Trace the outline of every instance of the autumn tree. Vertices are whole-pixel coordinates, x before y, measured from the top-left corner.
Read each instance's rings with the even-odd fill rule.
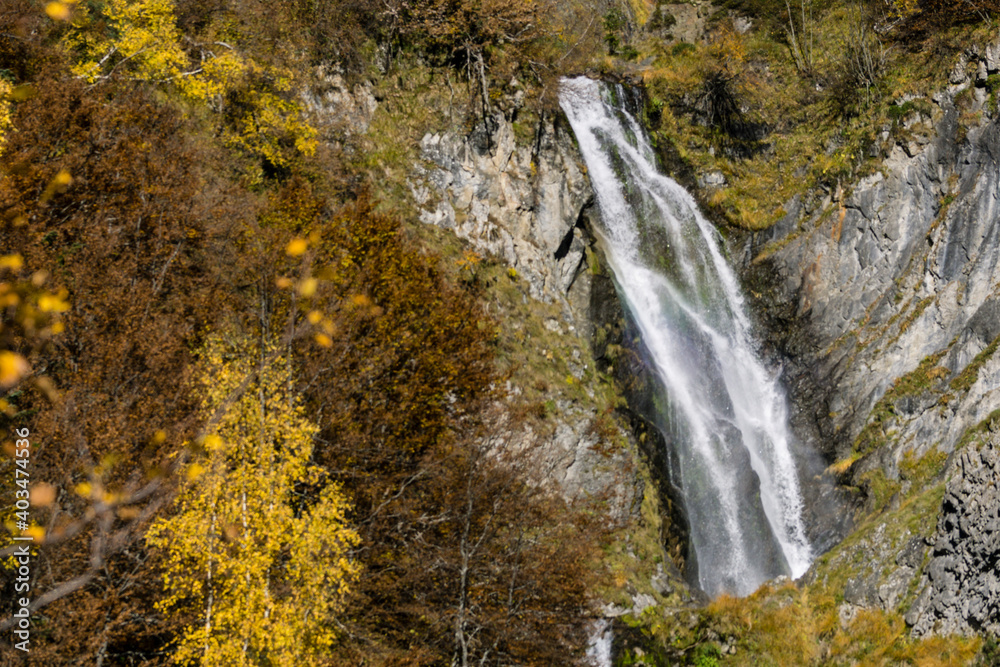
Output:
[[[578,513],[533,481],[523,463],[485,435],[485,408],[503,398],[504,376],[494,367],[496,323],[483,307],[480,286],[456,282],[450,268],[394,215],[359,193],[363,176],[335,172],[321,152],[307,159],[309,136],[296,109],[301,65],[344,56],[328,38],[323,56],[301,36],[321,42],[320,27],[307,23],[309,3],[137,0],[94,3],[10,0],[0,5],[0,75],[15,91],[0,172],[0,227],[4,282],[16,285],[22,307],[44,291],[56,296],[58,308],[36,322],[44,345],[17,334],[10,349],[29,363],[11,366],[0,430],[25,425],[40,436],[33,474],[48,485],[46,502],[32,509],[42,527],[32,605],[38,640],[30,659],[38,664],[153,665],[168,660],[168,646],[188,662],[317,661],[324,651],[345,663],[432,664],[467,659],[544,663],[577,643],[590,533],[577,530]],[[476,26],[471,3],[458,17],[458,51],[410,24],[407,45],[467,67],[478,48],[487,73],[520,48],[529,3],[484,4],[497,25]],[[359,26],[352,49],[380,30],[388,4],[357,0],[324,19],[341,31]],[[8,620],[12,586],[1,580],[0,625]],[[209,418],[207,408],[238,375],[244,378]],[[261,344],[210,332],[255,330]],[[3,330],[17,332],[18,309],[7,305]],[[431,24],[448,3],[424,2]],[[264,529],[262,516],[287,530],[282,539]],[[23,375],[50,377],[52,393]],[[270,479],[268,502],[253,471]],[[183,443],[197,443],[198,456],[185,459]],[[334,648],[330,620],[343,629]]]
[[[11,113],[10,109],[13,86],[6,80],[0,78],[0,154],[2,154],[3,148],[6,141],[5,135],[9,131],[11,124]]]
[[[302,118],[302,110],[294,95],[296,59],[285,49],[280,50],[290,56],[283,62],[257,57],[243,48],[243,42],[253,39],[255,26],[240,26],[231,13],[219,10],[206,16],[206,24],[199,26],[199,32],[183,35],[179,29],[174,0],[111,0],[100,5],[72,4],[72,25],[61,40],[74,62],[72,72],[91,84],[114,79],[138,80],[175,90],[194,103],[206,105],[221,115],[226,144],[262,159],[268,168],[283,168],[298,155],[311,155],[316,149],[316,131]],[[287,25],[287,19],[276,23]]]
[[[425,488],[426,520],[416,522],[411,534],[412,543],[406,554],[409,590],[404,603],[425,618],[436,647],[454,665],[563,664],[586,643],[581,618],[588,616],[587,597],[600,529],[581,509],[572,507],[547,484],[548,473],[542,448],[524,429],[523,415],[509,407],[487,412],[478,427],[426,459],[423,465],[434,472]]]
[[[455,424],[475,413],[494,393],[499,377],[493,361],[496,323],[482,308],[476,292],[455,284],[437,258],[406,233],[398,217],[377,209],[375,203],[364,193],[328,222],[313,222],[318,241],[314,273],[321,279],[311,306],[331,321],[333,334],[327,347],[302,346],[304,390],[320,415],[323,445],[318,450],[319,458],[349,479],[377,481],[370,497],[367,484],[360,484],[360,505],[377,504],[385,485],[391,488]],[[296,206],[310,215],[318,208],[303,195]]]
[[[295,347],[303,365],[301,386],[320,428],[316,457],[354,500],[353,522],[362,538],[354,552],[363,567],[343,621],[349,630],[335,657],[343,664],[430,665],[465,659],[476,664],[541,662],[569,654],[580,642],[578,616],[585,612],[588,558],[599,537],[583,514],[546,489],[536,447],[515,446],[524,439],[524,418],[492,410],[504,381],[494,363],[495,322],[481,307],[475,285],[458,283],[436,256],[406,234],[398,218],[378,210],[366,196],[343,208],[332,222],[318,223],[319,204],[302,183],[275,200],[270,224],[301,228],[299,232],[312,237],[313,271],[319,283],[309,286],[308,314],[325,332],[321,346],[305,339]]]
[[[0,164],[0,246],[17,251],[20,266],[3,282],[38,283],[66,303],[61,333],[38,347],[19,335],[9,349],[24,357],[34,374],[16,387],[3,389],[5,414],[0,415],[0,431],[26,427],[39,436],[32,458],[32,480],[49,485],[49,504],[33,508],[33,517],[46,530],[36,563],[32,602],[39,644],[32,646],[32,659],[58,664],[70,657],[93,662],[116,655],[157,655],[171,629],[152,608],[160,589],[149,568],[149,553],[140,546],[144,529],[169,498],[165,450],[196,434],[198,425],[187,385],[191,352],[203,328],[232,307],[239,307],[239,297],[218,298],[222,288],[240,271],[229,237],[230,231],[247,218],[248,198],[223,183],[207,169],[212,151],[195,145],[182,117],[142,84],[113,81],[89,90],[85,82],[65,76],[65,57],[46,41],[50,22],[36,2],[14,2],[0,9],[0,69],[14,73],[18,96],[11,106],[12,125]],[[21,318],[16,308],[4,308],[4,329]],[[0,605],[0,625],[6,622],[10,606]],[[51,383],[48,391],[34,380],[43,374]],[[13,595],[6,580],[4,600]],[[21,294],[21,309],[32,303]]]
[[[200,353],[201,373],[196,384],[205,416],[224,409],[216,430],[203,438],[204,455],[194,458],[182,469],[188,479],[175,502],[176,514],[158,519],[147,534],[147,543],[167,552],[164,579],[167,597],[157,604],[162,610],[196,610],[197,619],[179,638],[175,659],[178,663],[222,666],[311,664],[334,643],[333,617],[342,611],[345,594],[357,574],[358,566],[347,557],[347,550],[358,543],[357,534],[344,523],[348,506],[337,484],[328,483],[311,461],[316,427],[305,417],[302,406],[292,391],[291,363],[270,344],[252,345],[245,339],[214,336]],[[240,388],[249,376],[254,378],[249,387]],[[237,391],[240,398],[225,405]],[[302,495],[304,487],[316,492]]]

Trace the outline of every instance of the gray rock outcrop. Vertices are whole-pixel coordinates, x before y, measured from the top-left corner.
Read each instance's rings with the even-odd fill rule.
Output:
[[[371,82],[367,81],[350,85],[341,73],[321,67],[316,73],[315,83],[301,94],[304,106],[312,124],[316,127],[322,140],[336,145],[352,135],[361,135],[367,131],[378,105],[373,93]]]
[[[585,342],[595,330],[593,276],[586,261],[587,253],[598,253],[589,231],[593,193],[571,131],[548,119],[537,128],[534,144],[519,142],[509,117],[498,111],[486,125],[464,135],[452,130],[426,134],[421,141],[422,164],[415,165],[408,183],[423,222],[449,229],[483,255],[495,256],[510,266],[526,282],[529,295],[540,302],[558,305],[561,316],[543,322],[549,332]],[[588,430],[597,415],[592,409],[556,400],[553,432],[545,437],[545,464],[552,471],[546,476],[569,497],[605,498],[609,518],[620,526],[634,516],[643,493],[634,463],[626,453],[601,454],[599,438]],[[597,299],[617,299],[613,291],[603,290]],[[582,360],[575,377],[582,377]]]
[[[1000,211],[996,194],[1000,186],[1000,126],[990,121],[960,132],[952,94],[939,95],[930,114],[913,111],[910,128],[924,135],[922,147],[911,156],[901,140],[884,147],[888,154],[881,170],[861,180],[846,197],[838,189],[788,203],[789,217],[772,232],[777,249],[759,254],[748,270],[748,278],[765,296],[759,304],[773,341],[790,359],[785,375],[796,403],[795,428],[832,458],[843,459],[859,446],[858,438],[866,427],[877,436],[878,452],[854,468],[855,475],[878,467],[897,480],[899,462],[907,450],[919,456],[933,448],[950,454],[965,432],[1000,406],[1000,361],[988,348],[1000,331],[996,302],[1000,295]],[[873,414],[883,397],[927,360],[929,376]],[[958,390],[948,385],[967,368],[971,374]]]
[[[968,446],[957,459],[954,476],[948,483],[931,558],[922,581],[922,591],[906,616],[915,634],[938,633],[942,634],[984,632],[1000,634],[1000,437],[994,433],[981,447]]]
[[[845,615],[862,606],[903,612],[914,634],[1000,631],[1000,494],[1000,461],[996,436],[978,450],[969,438],[1000,406],[1000,244],[1000,125],[982,93],[986,76],[997,72],[996,45],[984,50],[968,49],[952,74],[951,88],[927,101],[905,107],[912,110],[871,149],[885,156],[880,168],[845,191],[839,185],[802,194],[786,204],[787,215],[777,226],[750,244],[746,274],[771,345],[785,361],[784,374],[794,405],[793,428],[833,460],[842,461],[841,483],[864,490],[854,511],[886,511],[854,546],[840,547],[831,568],[843,576]],[[946,461],[950,477],[942,504],[929,503],[920,515],[894,513],[906,499],[943,481],[941,467],[926,466],[922,478],[913,472],[923,461]],[[982,121],[961,125],[972,110],[982,112]],[[876,505],[875,479],[884,495]]]
[[[446,132],[425,135],[420,144],[424,165],[418,165],[411,181],[411,191],[421,210],[421,220],[452,230],[479,250],[502,258],[528,280],[532,297],[547,302],[564,299],[580,270],[585,248],[583,232],[575,229],[582,210],[593,195],[580,157],[570,132],[549,121],[541,124],[535,145],[519,145],[511,122],[499,111],[489,122],[490,131],[480,130],[469,135]]]

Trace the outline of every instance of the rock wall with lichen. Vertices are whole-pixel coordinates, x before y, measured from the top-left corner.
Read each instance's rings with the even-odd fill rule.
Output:
[[[834,463],[829,470],[853,499],[843,510],[848,519],[860,521],[883,513],[881,533],[871,521],[857,546],[841,545],[835,556],[845,570],[845,605],[901,610],[915,633],[996,629],[1000,616],[1000,587],[987,573],[997,559],[995,483],[997,478],[990,447],[972,452],[969,437],[1000,407],[1000,285],[1000,114],[985,88],[986,78],[1000,69],[993,46],[968,50],[952,75],[950,88],[926,99],[899,101],[907,132],[898,138],[885,131],[873,149],[886,155],[880,169],[849,186],[804,193],[786,204],[786,215],[777,226],[747,242],[745,278],[770,345],[785,361],[784,375],[794,405],[794,430]],[[895,509],[948,479],[944,501],[923,507],[918,531],[894,525]],[[843,555],[863,552],[867,557],[852,560]],[[817,568],[829,573],[829,561]]]

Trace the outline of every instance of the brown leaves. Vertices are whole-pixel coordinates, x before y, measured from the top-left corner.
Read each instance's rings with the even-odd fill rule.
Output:
[[[324,427],[332,446],[323,455],[336,460],[356,459],[363,470],[404,470],[452,424],[488,396],[495,374],[492,364],[492,326],[479,327],[476,323],[488,321],[473,295],[447,282],[432,259],[410,246],[396,219],[375,210],[364,196],[324,229],[323,256],[317,260],[323,286],[315,303],[318,309],[331,315],[336,333],[327,350],[311,353],[305,370],[316,382],[310,387],[314,402],[331,407]]]
[[[364,195],[322,230],[312,271],[319,281],[306,321],[316,324],[329,316],[334,325],[324,348],[310,342],[299,349],[305,360],[305,391],[322,428],[319,458],[353,495],[361,544],[356,554],[365,566],[356,589],[354,635],[377,637],[386,654],[372,657],[367,643],[345,645],[340,655],[347,665],[362,655],[375,664],[442,664],[457,656],[456,632],[469,639],[464,651],[500,662],[556,664],[579,643],[577,618],[585,602],[588,556],[595,543],[593,531],[581,531],[566,521],[577,515],[531,476],[544,470],[529,446],[510,451],[511,442],[523,436],[519,419],[485,412],[501,379],[493,364],[495,325],[481,308],[476,293],[451,281],[438,267],[436,258],[420,250],[391,216],[378,212]]]
[[[241,218],[240,198],[214,199],[215,185],[200,167],[205,161],[185,139],[183,120],[138,88],[113,86],[90,92],[79,82],[52,79],[35,82],[36,95],[16,105],[15,126],[0,167],[0,246],[16,249],[23,259],[23,272],[45,273],[49,300],[36,305],[49,318],[62,312],[63,332],[28,358],[33,367],[51,378],[48,402],[40,385],[8,399],[20,425],[29,425],[42,444],[32,458],[32,479],[63,490],[33,511],[33,518],[52,528],[53,543],[41,551],[34,590],[54,601],[41,617],[58,618],[51,644],[37,646],[37,656],[94,656],[101,645],[125,644],[123,632],[138,646],[163,631],[152,608],[151,573],[141,567],[146,557],[136,543],[171,486],[156,477],[165,448],[179,443],[196,429],[195,409],[186,387],[191,351],[200,329],[225,313],[227,301],[220,299],[220,277],[239,271],[226,238],[233,221]],[[96,499],[67,492],[83,481],[100,485],[110,495]],[[138,493],[135,504],[114,501]]]

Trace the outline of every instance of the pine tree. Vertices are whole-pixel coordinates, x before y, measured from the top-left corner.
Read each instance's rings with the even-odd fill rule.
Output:
[[[319,469],[310,464],[316,427],[304,417],[302,408],[291,391],[292,365],[272,347],[213,337],[199,354],[204,369],[197,384],[206,417],[223,410],[215,431],[203,439],[204,453],[185,466],[186,481],[176,501],[176,514],[156,521],[147,538],[149,545],[166,551],[164,582],[168,597],[157,605],[164,611],[196,612],[198,621],[188,627],[178,642],[175,659],[178,663],[227,666],[312,664],[334,641],[331,618],[343,609],[343,599],[359,568],[347,558],[347,550],[358,541],[356,533],[346,525],[347,503],[336,484],[327,484],[312,503],[303,503],[301,490],[314,488],[321,482]],[[249,377],[252,383],[241,394],[239,390]]]

